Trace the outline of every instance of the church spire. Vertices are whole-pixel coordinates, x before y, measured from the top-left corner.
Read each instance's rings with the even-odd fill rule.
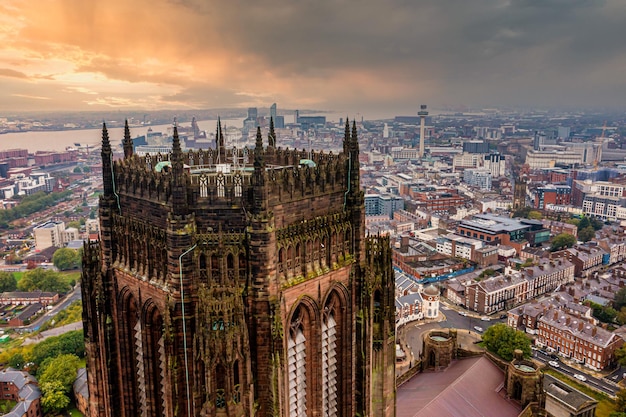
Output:
[[[263,156],[263,141],[260,126],[257,126],[257,131],[255,144],[254,157],[254,161],[255,169],[257,166],[261,167],[264,165]]]
[[[218,117],[218,123],[216,131],[216,142],[217,162],[221,164],[221,161],[226,159],[226,150],[224,142],[224,137],[220,117]]]
[[[268,136],[268,147],[273,148],[275,148],[276,144],[276,135],[274,129],[274,121],[272,116],[270,119],[270,124]]]
[[[130,132],[127,118],[125,121],[124,135],[123,144],[124,154],[124,158],[126,159],[131,157],[133,153],[133,143],[130,134]]]
[[[350,128],[349,119],[350,118],[346,117],[346,122],[344,135],[343,144],[343,150],[344,154],[347,154],[349,150],[350,146],[349,147],[350,137]]]
[[[112,160],[112,152],[110,143],[108,133],[105,122],[103,122],[102,133],[101,156],[102,160],[103,178],[104,195],[109,196],[113,194],[113,183]]]
[[[172,152],[172,165],[175,172],[179,167],[182,173],[182,150],[178,133],[177,124],[175,124],[174,127],[173,137]]]

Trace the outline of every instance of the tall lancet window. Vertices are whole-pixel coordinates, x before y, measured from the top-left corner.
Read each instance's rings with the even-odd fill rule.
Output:
[[[333,417],[338,415],[337,403],[338,395],[337,360],[338,353],[337,334],[337,324],[335,320],[333,304],[326,307],[322,327],[321,341],[322,353],[322,409],[323,411],[322,416],[327,417]]]
[[[302,313],[302,309],[298,308],[292,320],[288,344],[288,359],[289,381],[289,415],[292,417],[306,417],[307,413],[307,404],[306,393],[307,389],[306,370],[306,338],[303,332]]]

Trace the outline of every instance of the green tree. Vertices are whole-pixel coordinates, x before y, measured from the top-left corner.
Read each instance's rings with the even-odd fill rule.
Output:
[[[60,382],[65,393],[69,393],[76,378],[77,371],[80,367],[80,359],[75,354],[62,354],[42,364],[38,372],[38,378],[40,383],[56,381]]]
[[[552,252],[563,249],[572,247],[576,242],[576,237],[566,233],[562,233],[553,238],[550,249]]]
[[[77,166],[73,169],[73,173],[82,173],[82,169],[78,166]]]
[[[84,173],[88,173],[91,172],[91,167],[86,165],[84,166],[83,166],[82,170]]]
[[[619,389],[621,390],[616,393],[616,408],[618,412],[626,412],[626,389]]]
[[[15,353],[9,357],[8,362],[9,366],[16,369],[22,369],[26,361],[24,357],[21,352],[17,352]]]
[[[577,227],[579,232],[583,229],[589,226],[590,226],[591,223],[588,217],[584,216],[585,217],[581,218],[579,222]]]
[[[81,225],[82,224],[78,221],[71,221],[67,223],[67,228],[73,228],[80,229]]]
[[[622,287],[616,293],[613,301],[613,305],[616,310],[620,310],[621,312],[622,307],[626,307],[626,287]]]
[[[600,220],[595,218],[591,218],[590,221],[591,226],[595,229],[593,230],[600,230],[604,227],[604,223]]]
[[[537,220],[541,220],[543,217],[542,213],[538,211],[533,211],[535,210],[528,212],[528,218],[530,219]]]
[[[80,261],[77,251],[67,248],[60,248],[54,252],[52,259],[53,264],[60,270],[62,271],[75,268],[79,266]]]
[[[46,339],[34,346],[29,359],[38,367],[42,365],[47,358],[53,358],[59,355],[66,354],[73,354],[79,357],[84,357],[85,353],[84,339],[82,330],[78,330],[65,333],[59,336],[54,337],[50,337]],[[39,375],[39,370],[37,372]]]
[[[518,349],[523,352],[524,357],[531,357],[531,342],[524,332],[518,331],[509,327],[502,323],[498,323],[488,328],[483,335],[482,339],[487,349],[508,361],[512,360],[514,350]]]
[[[6,292],[15,291],[17,288],[17,281],[13,273],[2,271],[0,274],[0,292]]]
[[[626,345],[622,345],[619,349],[614,350],[614,355],[617,360],[621,366],[626,366]]]
[[[51,381],[49,382],[40,383],[42,394],[41,404],[44,412],[47,414],[56,414],[64,410],[70,403],[70,399],[63,390],[62,384],[57,381]]]
[[[595,229],[590,225],[589,225],[578,232],[578,237],[581,241],[586,242],[590,241],[591,240],[595,237]]]
[[[59,273],[51,270],[44,270],[39,268],[38,268],[25,272],[17,287],[22,291],[38,291],[36,290],[51,292],[59,292],[64,293],[70,290],[70,286],[69,283],[65,282]]]

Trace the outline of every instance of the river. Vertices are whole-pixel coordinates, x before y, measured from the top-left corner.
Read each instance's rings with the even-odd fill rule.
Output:
[[[102,138],[102,129],[82,129],[80,130],[46,131],[34,131],[14,133],[8,133],[0,135],[0,150],[17,149],[27,149],[29,153],[34,153],[37,151],[63,151],[68,147],[73,147],[77,142],[84,146],[100,146]],[[172,128],[172,124],[165,124],[161,125],[134,127],[130,128],[132,138],[139,136],[145,135],[149,127],[156,132],[166,132],[168,128]],[[115,146],[123,139],[124,133],[124,128],[108,128],[110,142]],[[217,120],[205,120],[197,122],[200,129],[209,132],[215,132]],[[228,119],[222,120],[222,126],[234,126],[240,128],[243,126],[243,118],[237,119]],[[186,123],[182,126],[190,126],[190,123]]]

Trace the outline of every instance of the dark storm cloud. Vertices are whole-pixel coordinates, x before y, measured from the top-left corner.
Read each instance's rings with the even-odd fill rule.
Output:
[[[296,74],[329,76],[339,68],[356,70],[365,69],[385,75],[385,68],[391,67],[404,74],[406,82],[418,77],[432,80],[440,86],[442,99],[450,102],[456,99],[502,102],[515,101],[514,97],[491,100],[500,93],[513,94],[520,88],[520,97],[527,96],[524,100],[556,103],[555,95],[575,97],[584,105],[584,98],[597,101],[602,98],[589,93],[597,90],[593,73],[601,73],[601,82],[618,89],[623,85],[626,27],[626,1],[547,0],[528,0],[384,1],[374,0],[352,1],[290,1],[268,0],[251,2],[236,0],[214,10],[219,17],[214,23],[225,37],[228,47],[261,55],[268,66],[284,76]],[[201,1],[198,11],[206,13],[212,11]],[[617,105],[619,97],[612,97],[607,100]]]

